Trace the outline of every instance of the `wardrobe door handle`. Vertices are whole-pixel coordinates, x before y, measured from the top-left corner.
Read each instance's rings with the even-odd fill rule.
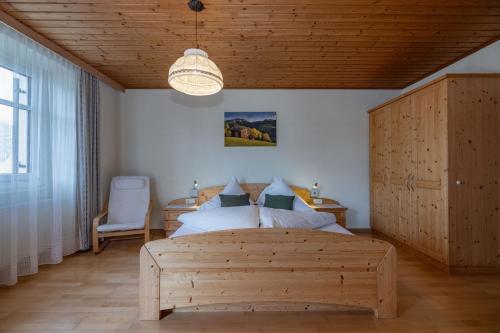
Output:
[[[415,191],[416,180],[416,176],[414,175],[412,175],[411,179],[412,179],[411,183],[410,187],[411,186],[412,191]]]
[[[410,180],[411,174],[409,174],[407,178],[406,185],[407,189],[410,191],[411,189],[410,184]]]

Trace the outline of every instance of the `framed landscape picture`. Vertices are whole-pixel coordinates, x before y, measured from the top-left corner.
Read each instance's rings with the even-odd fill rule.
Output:
[[[276,112],[224,112],[224,147],[251,146],[269,147],[277,145],[277,119]]]

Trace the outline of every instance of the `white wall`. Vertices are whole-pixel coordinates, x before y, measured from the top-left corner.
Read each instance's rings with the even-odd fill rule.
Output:
[[[109,182],[112,177],[119,174],[119,157],[118,159],[120,143],[118,118],[119,120],[119,97],[121,93],[115,90],[109,86],[101,82],[100,85],[100,96],[101,110],[100,118],[101,122],[100,126],[101,158],[100,166],[101,196],[101,205],[108,198],[109,192]]]
[[[498,41],[458,61],[419,81],[403,89],[400,93],[405,93],[437,78],[448,73],[500,73],[500,41]]]
[[[365,111],[397,95],[408,91],[447,73],[482,72],[500,72],[500,41],[487,47],[400,91],[362,90],[226,90],[215,96],[200,98],[188,97],[170,90],[129,90],[123,95],[102,84],[101,89],[102,121],[101,125],[102,157],[102,185],[104,197],[107,197],[110,177],[119,174],[143,174],[152,177],[153,197],[157,204],[154,217],[154,226],[161,227],[158,207],[175,198],[186,196],[193,180],[197,179],[202,187],[223,184],[234,174],[245,182],[268,182],[273,175],[282,175],[288,182],[309,188],[315,180],[322,184],[322,195],[337,199],[349,207],[348,224],[352,227],[369,227],[368,138],[368,117]],[[223,148],[223,111],[278,111],[278,148]]]
[[[349,208],[348,223],[350,227],[369,227],[368,120],[367,110],[398,94],[400,91],[366,90],[226,90],[217,95],[206,97],[189,97],[171,90],[128,90],[121,98],[120,117],[120,172],[126,175],[138,174],[150,176],[153,184],[153,198],[157,204],[153,226],[161,227],[158,207],[173,199],[187,196],[193,180],[197,179],[202,187],[225,184],[232,175],[238,176],[242,182],[269,182],[273,175],[283,176],[288,182],[309,188],[316,180],[322,185],[321,194],[338,200]],[[223,111],[276,111],[278,116],[277,134],[278,146],[274,148],[253,147],[241,148],[225,148],[223,141]]]

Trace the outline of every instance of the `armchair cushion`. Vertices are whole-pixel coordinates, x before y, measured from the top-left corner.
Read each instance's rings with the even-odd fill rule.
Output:
[[[124,223],[120,224],[116,223],[112,224],[103,224],[98,226],[97,229],[98,232],[107,232],[124,231],[140,229],[144,229],[144,220],[140,221],[131,223]]]
[[[140,176],[121,176],[112,178],[109,203],[108,208],[108,220],[106,228],[110,228],[110,225],[136,225],[124,230],[140,229],[144,227],[144,220],[147,213],[150,200],[150,191],[149,178]],[[137,226],[138,222],[141,224]]]

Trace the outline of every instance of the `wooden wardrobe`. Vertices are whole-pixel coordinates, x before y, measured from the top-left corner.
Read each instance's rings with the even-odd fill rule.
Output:
[[[418,251],[445,270],[451,272],[500,272],[500,74],[451,74],[444,76],[369,111],[370,127],[370,178],[371,226],[374,230]]]

